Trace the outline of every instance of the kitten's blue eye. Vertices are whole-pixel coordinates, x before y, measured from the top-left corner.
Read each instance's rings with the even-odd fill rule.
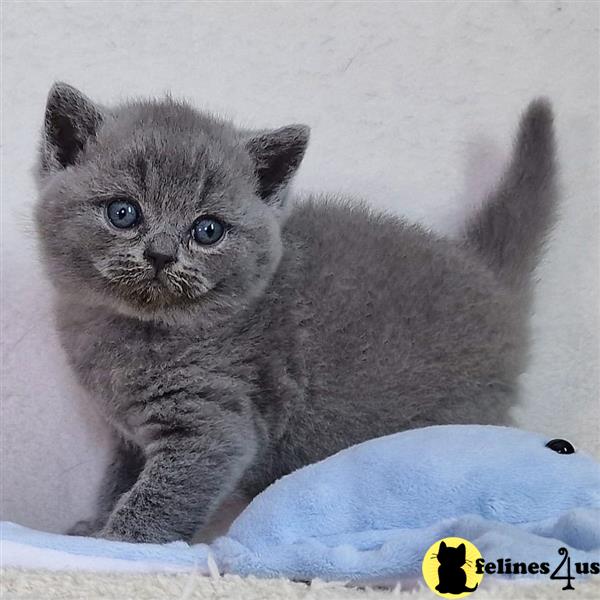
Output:
[[[109,220],[115,227],[123,229],[133,227],[138,223],[141,216],[141,212],[138,206],[131,202],[124,200],[117,200],[110,203],[107,208],[107,216]]]
[[[211,245],[216,243],[221,240],[225,232],[225,226],[217,219],[213,217],[202,217],[196,221],[193,227],[193,237],[198,244],[205,245]]]

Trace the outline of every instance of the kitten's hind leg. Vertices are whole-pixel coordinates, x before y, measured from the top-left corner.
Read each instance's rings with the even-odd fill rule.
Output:
[[[79,521],[66,532],[68,535],[85,536],[90,536],[102,529],[120,496],[129,491],[136,481],[144,466],[144,458],[141,449],[125,441],[119,437],[110,463],[106,469],[100,487],[100,491],[97,503],[97,514],[93,519]]]

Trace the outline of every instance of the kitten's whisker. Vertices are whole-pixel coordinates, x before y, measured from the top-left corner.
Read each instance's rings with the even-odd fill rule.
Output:
[[[176,287],[179,292],[179,293],[183,294],[184,292],[183,287],[174,274],[169,273],[167,276],[168,281],[174,286]]]

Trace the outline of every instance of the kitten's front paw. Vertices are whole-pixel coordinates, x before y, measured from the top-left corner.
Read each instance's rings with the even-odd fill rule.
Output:
[[[109,523],[99,531],[95,537],[115,541],[119,541],[135,543],[163,543],[171,540],[164,540],[159,536],[146,529],[140,529],[122,524],[113,523]]]
[[[140,522],[133,521],[129,522],[124,522],[118,519],[112,519],[94,536],[101,538],[114,541],[119,541],[137,543],[147,543],[162,544],[181,540],[188,541],[184,537],[175,533],[164,530],[158,527],[153,527],[143,520]]]
[[[81,520],[76,522],[73,526],[66,531],[66,535],[88,537],[92,536],[100,529],[101,525],[98,521],[94,520]]]
[[[133,542],[141,542],[146,541],[140,536],[138,532],[130,531],[120,527],[116,528],[108,524],[96,533],[96,537],[103,539],[114,541]]]

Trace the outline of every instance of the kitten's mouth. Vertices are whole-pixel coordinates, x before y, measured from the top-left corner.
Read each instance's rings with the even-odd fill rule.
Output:
[[[160,287],[169,287],[169,281],[168,276],[164,270],[162,270],[154,273],[153,276],[149,277],[148,282],[150,285],[154,285]]]
[[[211,282],[198,273],[188,273],[185,268],[173,268],[174,264],[157,272],[148,265],[112,265],[102,264],[95,265],[102,282],[103,295],[109,297],[114,308],[121,312],[144,319],[155,318],[159,315],[182,311],[196,314],[200,305],[209,309],[216,302],[220,305],[221,281]]]
[[[158,273],[153,272],[142,277],[133,277],[129,279],[116,278],[118,279],[109,278],[110,292],[129,305],[139,310],[152,310],[187,306],[195,301],[195,291],[185,279],[179,275],[167,272],[163,270]]]
[[[183,309],[187,310],[212,296],[218,285],[209,285],[204,282],[197,281],[191,282],[180,273],[167,270],[162,270],[157,273],[153,272],[138,273],[131,277],[104,277],[109,284],[110,292],[129,307],[142,313],[154,313],[163,310]]]
[[[152,308],[179,305],[188,305],[195,299],[186,283],[173,279],[163,272],[161,272],[147,281],[136,294],[138,304]]]

